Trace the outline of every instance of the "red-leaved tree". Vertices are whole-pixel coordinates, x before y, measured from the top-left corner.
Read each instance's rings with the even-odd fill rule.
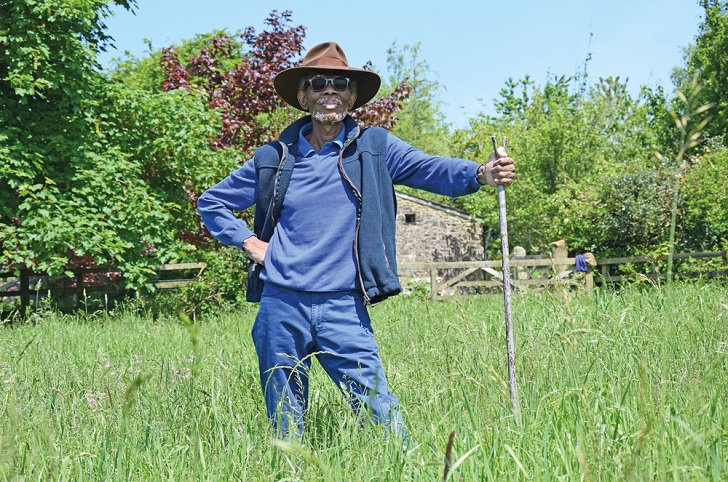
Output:
[[[249,153],[258,146],[276,138],[279,130],[301,114],[286,105],[273,89],[273,79],[278,72],[299,65],[302,59],[305,26],[291,26],[291,11],[278,12],[273,10],[265,22],[267,29],[257,35],[254,28],[248,27],[240,36],[247,50],[241,56],[234,39],[224,35],[217,36],[196,55],[183,62],[174,47],[164,48],[160,63],[166,76],[162,87],[164,91],[182,88],[200,90],[206,94],[209,107],[221,114],[222,126],[218,137],[211,142],[214,149],[233,147]],[[397,121],[396,114],[411,90],[403,82],[391,93],[355,111],[352,115],[360,124],[381,126],[390,130]],[[234,68],[225,69],[233,60]],[[369,62],[364,68],[372,68]]]

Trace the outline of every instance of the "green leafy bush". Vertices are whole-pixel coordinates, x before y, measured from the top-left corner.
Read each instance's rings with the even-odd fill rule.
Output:
[[[702,250],[725,249],[728,242],[728,149],[724,149],[702,156],[693,163],[684,176],[681,191],[682,201],[680,209],[682,228],[681,234],[678,244],[681,250],[689,251],[694,250]]]

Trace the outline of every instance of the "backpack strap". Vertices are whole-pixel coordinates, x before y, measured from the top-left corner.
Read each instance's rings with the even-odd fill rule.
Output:
[[[287,146],[279,141],[268,144],[255,152],[254,160],[258,179],[257,194],[254,223],[254,231],[258,238],[267,242],[272,237],[273,229],[280,215],[284,198],[290,182],[295,162],[295,157],[289,155]]]
[[[284,198],[290,182],[295,161],[295,157],[289,155],[287,146],[279,141],[267,144],[256,151],[253,159],[258,179],[256,204],[254,218],[254,232],[261,241],[269,242],[272,236],[276,222],[280,215]],[[246,290],[246,299],[250,302],[260,302],[264,284],[260,277],[262,266],[250,260]]]
[[[283,142],[278,141],[281,151],[281,161],[278,168],[276,181],[274,185],[273,198],[273,211],[270,216],[273,227],[276,223],[281,213],[284,198],[290,183],[295,163],[295,156],[289,155],[288,148]]]

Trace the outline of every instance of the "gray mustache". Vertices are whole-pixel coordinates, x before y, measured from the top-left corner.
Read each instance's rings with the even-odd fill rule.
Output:
[[[332,103],[341,104],[342,102],[340,98],[332,95],[328,96],[318,99],[317,104],[322,104],[326,103],[327,104]]]

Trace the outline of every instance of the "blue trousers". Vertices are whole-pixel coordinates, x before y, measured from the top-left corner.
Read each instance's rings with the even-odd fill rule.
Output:
[[[295,433],[300,437],[303,433],[307,406],[311,358],[315,356],[328,375],[338,386],[355,411],[400,434],[406,434],[398,407],[398,400],[389,390],[368,314],[360,293],[355,291],[327,293],[317,293],[297,291],[266,283],[252,332],[252,336],[259,360],[260,378],[268,416],[280,436],[287,437]]]

